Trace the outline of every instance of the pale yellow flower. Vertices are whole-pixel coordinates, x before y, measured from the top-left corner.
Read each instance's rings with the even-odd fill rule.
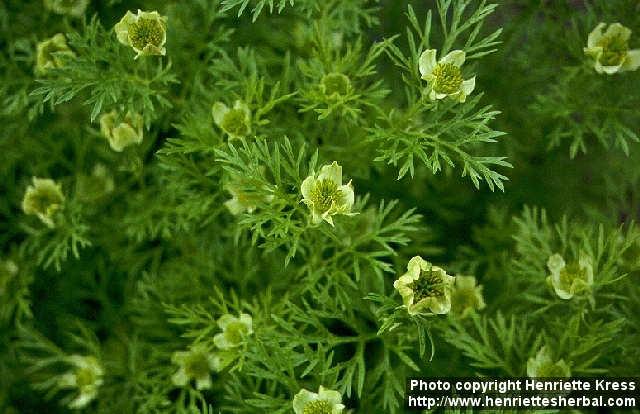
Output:
[[[108,141],[111,147],[114,151],[121,152],[127,147],[134,144],[140,144],[143,139],[143,119],[141,115],[129,112],[124,117],[114,110],[100,117],[100,124],[101,132]]]
[[[214,121],[224,132],[228,134],[231,139],[244,137],[250,134],[251,130],[251,112],[247,104],[240,100],[236,100],[232,109],[230,108],[222,102],[216,102],[212,107],[212,114]]]
[[[59,184],[52,180],[33,177],[33,184],[27,187],[22,203],[22,208],[25,214],[35,215],[44,223],[50,227],[54,227],[54,216],[63,206],[65,199]]]
[[[37,44],[36,57],[36,73],[42,75],[46,73],[50,69],[59,68],[63,67],[65,59],[75,57],[75,54],[71,50],[67,44],[65,34],[59,33],[52,37]]]
[[[547,266],[551,273],[546,280],[552,285],[555,292],[560,298],[566,300],[570,299],[576,294],[590,290],[593,283],[593,267],[590,258],[581,254],[579,261],[567,265],[562,256],[558,254],[554,254],[548,258]]]
[[[300,390],[294,397],[293,402],[293,407],[295,414],[338,414],[342,413],[345,407],[342,403],[342,395],[337,391],[326,389],[321,385],[317,393],[312,392],[305,389]]]
[[[76,388],[79,394],[69,403],[69,407],[73,409],[81,409],[86,407],[90,402],[96,398],[99,388],[103,382],[103,369],[100,363],[95,357],[91,356],[72,355],[68,359],[69,363],[75,368],[73,370],[65,374],[60,378],[59,382],[60,388]]]
[[[436,59],[437,50],[433,49],[428,49],[422,53],[419,59],[419,70],[422,78],[428,82],[428,95],[431,100],[436,100],[448,97],[458,100],[460,102],[465,102],[466,98],[475,88],[475,76],[464,81],[460,67],[464,64],[466,56],[464,51],[460,50],[455,50],[449,53],[438,61]]]
[[[445,314],[449,312],[451,308],[451,292],[455,278],[447,274],[444,269],[433,265],[423,259],[419,256],[415,256],[409,262],[407,268],[407,273],[399,277],[394,283],[394,288],[399,292],[403,299],[404,306],[406,307],[409,314],[413,315],[430,312],[437,314]]]
[[[218,325],[222,331],[214,336],[214,343],[220,350],[227,350],[241,346],[249,335],[253,334],[252,316],[243,313],[238,317],[228,314],[221,316],[217,322]]]
[[[172,362],[179,366],[178,370],[172,377],[172,383],[177,386],[183,387],[187,385],[191,380],[195,380],[197,389],[201,390],[211,388],[212,384],[211,379],[211,372],[221,370],[221,361],[219,356],[211,352],[204,345],[197,345],[186,351],[175,351],[172,357]]]
[[[165,42],[166,44],[166,24],[167,18],[160,15],[157,11],[149,12],[144,12],[139,9],[136,15],[128,11],[122,19],[114,27],[119,42],[127,46],[131,46],[136,53],[135,59],[141,56],[162,55],[163,57],[166,53]]]
[[[543,346],[534,357],[529,358],[527,365],[527,376],[534,378],[563,378],[570,377],[571,375],[570,369],[563,359],[555,361],[553,359],[550,350],[545,346]]]
[[[610,24],[605,32],[606,23],[599,23],[593,31],[588,35],[587,47],[584,48],[584,53],[593,59],[596,72],[601,73],[612,74],[624,71],[636,71],[640,66],[640,49],[630,50],[628,43],[632,31],[619,23]]]
[[[333,226],[333,221],[332,216],[339,214],[348,215],[352,215],[351,210],[354,203],[354,192],[351,180],[346,184],[342,184],[342,167],[334,161],[332,164],[323,166],[318,175],[314,174],[307,177],[303,182],[301,186],[302,200],[310,209],[312,214],[312,222],[316,224],[325,221]]]

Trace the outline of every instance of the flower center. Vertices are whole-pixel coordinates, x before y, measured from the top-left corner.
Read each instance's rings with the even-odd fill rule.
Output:
[[[232,322],[225,328],[224,334],[228,342],[238,345],[242,343],[247,332],[247,326],[240,322]]]
[[[342,200],[343,196],[336,183],[329,179],[322,179],[317,182],[311,193],[311,199],[315,208],[322,212],[325,212],[331,208],[334,203],[339,205]]]
[[[452,94],[459,90],[461,83],[462,85],[463,80],[460,68],[450,63],[437,64],[432,73],[435,78],[433,88],[437,93],[446,94]]]
[[[94,385],[96,381],[96,377],[93,370],[89,368],[82,368],[76,371],[76,381],[78,388],[82,388]]]
[[[440,275],[432,270],[427,270],[429,271],[422,272],[418,280],[414,281],[410,286],[414,293],[414,302],[418,302],[423,299],[429,297],[440,297],[444,296],[444,284]]]
[[[35,193],[31,201],[33,206],[35,210],[43,214],[53,213],[58,209],[62,201],[60,197],[56,193],[44,190]]]
[[[623,61],[627,54],[628,50],[628,41],[621,35],[612,35],[614,36],[604,37],[596,44],[603,48],[603,53],[600,59],[600,63],[605,66],[617,66]]]
[[[316,400],[310,402],[306,404],[303,410],[303,414],[331,414],[332,410],[332,406],[328,401],[324,400]]]
[[[562,286],[568,288],[572,285],[575,280],[582,279],[586,279],[585,270],[580,268],[577,263],[573,263],[568,265],[560,271],[560,282]]]
[[[210,371],[209,366],[207,355],[201,352],[194,352],[189,355],[185,362],[185,371],[189,377],[194,378],[202,378],[208,376]]]
[[[345,75],[340,73],[332,73],[325,75],[322,79],[322,85],[325,95],[330,96],[334,94],[340,95],[342,96],[347,95],[350,86],[350,82],[349,78]]]
[[[221,127],[231,135],[242,136],[246,135],[248,132],[248,126],[246,122],[246,115],[244,111],[240,109],[230,109],[224,116]]]
[[[164,29],[160,21],[154,19],[140,18],[137,22],[131,25],[129,29],[129,35],[131,43],[137,50],[143,50],[146,46],[151,45],[158,47],[162,45],[164,38]]]

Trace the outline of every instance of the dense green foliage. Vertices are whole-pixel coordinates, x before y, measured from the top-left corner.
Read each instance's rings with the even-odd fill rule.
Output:
[[[294,413],[292,402],[300,390],[338,390],[348,413],[401,413],[406,376],[527,375],[528,364],[544,346],[575,375],[639,376],[640,370],[640,230],[635,222],[640,214],[639,136],[640,69],[598,74],[584,48],[597,23],[619,23],[632,30],[628,49],[640,49],[640,3],[636,0],[501,0],[494,3],[478,0],[167,0],[109,1],[3,0],[0,9],[0,413]],[[482,298],[463,309],[455,299],[451,311],[410,314],[394,284],[416,255],[456,276],[474,275]],[[429,93],[441,72],[426,73],[422,54],[437,49],[437,60],[457,49],[466,52],[463,66],[448,66],[450,96],[432,100]],[[318,174],[335,160],[343,169],[336,183]],[[219,323],[224,314],[252,316],[251,329],[234,319]],[[475,76],[475,88],[465,96],[454,87]],[[569,288],[553,282],[554,275],[578,281]],[[556,268],[559,254],[568,266]]]

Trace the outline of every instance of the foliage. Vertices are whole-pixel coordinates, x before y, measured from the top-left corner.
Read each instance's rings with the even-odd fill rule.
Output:
[[[335,389],[350,413],[404,413],[405,378],[412,376],[526,376],[528,362],[544,345],[576,375],[638,376],[640,285],[640,175],[633,158],[638,156],[639,69],[609,75],[598,73],[583,51],[589,34],[599,22],[619,22],[633,30],[628,47],[640,49],[640,9],[637,0],[590,1],[468,0],[391,1],[361,0],[139,0],[134,8],[166,16],[166,56],[140,56],[118,41],[114,27],[132,6],[120,0],[90,1],[81,16],[59,14],[40,0],[0,1],[0,249],[0,412],[68,412],[77,390],[67,383],[78,356],[94,356],[104,374],[83,413],[293,413],[292,398],[302,390]],[[416,255],[456,276],[475,276],[486,306],[461,313],[409,315],[394,284]],[[457,49],[467,56],[459,76],[477,81],[466,101],[430,98],[429,84],[420,73],[420,56],[435,48],[439,59]],[[594,279],[567,300],[558,296],[548,259],[556,254],[571,266],[586,258]],[[46,199],[33,203],[52,218],[48,224],[22,210],[23,197],[34,176],[59,182],[65,200],[49,212]],[[142,142],[114,151],[100,128],[104,113],[114,117],[139,116],[143,118]],[[319,202],[336,199],[351,208],[328,222],[313,222],[302,184],[313,175]],[[178,386],[179,357],[195,350],[213,360],[196,374],[212,381]],[[62,32],[69,50],[43,54],[42,42]],[[340,179],[322,181],[318,174],[335,160],[342,170]],[[243,319],[242,329],[230,325],[229,315]],[[351,194],[334,182],[353,188],[354,201],[339,198]],[[227,108],[222,119],[212,113],[213,106]]]

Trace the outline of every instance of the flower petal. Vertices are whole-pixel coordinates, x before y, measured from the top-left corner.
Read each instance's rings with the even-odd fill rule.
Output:
[[[171,378],[172,383],[177,386],[184,386],[189,382],[189,378],[186,373],[185,369],[181,367]]]
[[[419,276],[421,271],[425,271],[431,268],[431,264],[423,259],[423,258],[419,256],[415,256],[410,259],[407,266],[408,274],[411,274],[413,280],[417,280]]]
[[[342,397],[340,392],[324,388],[322,385],[319,388],[318,399],[326,400],[333,405],[337,404],[341,404],[342,400]]]
[[[629,71],[633,71],[637,70],[640,66],[640,49],[629,50],[622,66],[622,70]]]
[[[605,33],[604,32],[604,37],[619,37],[625,42],[629,40],[631,34],[631,30],[619,23],[612,23],[607,29]]]
[[[476,79],[475,76],[462,82],[461,89],[462,93],[466,96],[471,94],[475,88]]]
[[[245,206],[242,205],[239,201],[237,197],[228,200],[224,202],[224,204],[227,208],[231,214],[236,215],[240,214],[245,211]]]
[[[239,319],[241,323],[247,327],[247,332],[245,333],[249,334],[253,333],[252,322],[252,317],[249,315],[245,313],[241,314]]]
[[[303,414],[304,408],[309,402],[314,401],[318,399],[318,394],[309,391],[305,389],[302,389],[294,396],[293,401],[293,407],[295,414]]]
[[[445,297],[437,298],[431,297],[430,305],[429,307],[431,311],[435,314],[446,314],[450,312],[451,306],[451,302],[447,294]]]
[[[225,330],[229,324],[237,321],[236,317],[230,314],[226,314],[222,316],[218,319],[217,323],[220,329]]]
[[[465,52],[461,50],[453,50],[440,60],[441,63],[449,63],[454,65],[455,66],[460,67],[465,62],[466,56]]]
[[[212,109],[212,113],[214,120],[215,124],[219,126],[221,125],[225,115],[229,112],[229,108],[223,103],[221,102],[217,102],[213,104]]]
[[[436,56],[437,51],[434,49],[428,49],[422,53],[419,59],[419,70],[421,75],[424,80],[426,75],[427,76],[431,74],[436,65],[437,65]]]
[[[197,378],[196,381],[196,387],[198,390],[209,389],[210,389],[212,385],[212,382],[209,374],[205,377]]]
[[[90,393],[80,393],[74,400],[70,402],[69,407],[69,408],[76,409],[80,409],[85,407],[93,400],[97,393],[93,392],[88,392]]]
[[[553,273],[556,273],[561,271],[566,265],[565,261],[561,255],[556,253],[549,257],[547,264],[548,269]]]
[[[248,105],[244,102],[240,100],[236,100],[234,104],[234,109],[238,109],[242,110],[245,114],[245,118],[250,121],[251,113],[251,112]]]
[[[600,66],[601,72],[603,72],[609,75],[615,74],[621,70],[622,65],[610,66],[605,66],[601,65],[598,63]]]
[[[128,11],[119,22],[115,25],[114,29],[116,33],[117,38],[120,43],[130,47],[130,44],[128,34],[129,26],[137,21],[137,17],[129,11]]]
[[[354,203],[354,199],[355,199],[353,187],[350,180],[348,184],[340,186],[339,189],[343,195],[344,197],[344,206],[346,211],[344,212],[349,212],[351,209]]]
[[[588,39],[587,44],[588,48],[592,48],[596,46],[603,36],[603,30],[606,25],[606,24],[601,22],[596,26],[588,36]]]
[[[228,341],[223,333],[219,333],[215,335],[213,339],[214,345],[220,349],[224,350],[229,349],[235,347],[235,344],[232,344]]]
[[[316,184],[316,179],[311,175],[310,174],[303,182],[301,186],[301,192],[304,199],[310,202],[311,202],[311,192],[315,186]]]
[[[318,176],[318,180],[328,179],[334,182],[338,186],[342,185],[342,168],[335,160],[332,164],[323,166],[320,171]]]
[[[334,222],[333,224],[333,220],[330,214],[324,214],[321,216],[324,221],[325,221],[333,227],[335,227]]]

